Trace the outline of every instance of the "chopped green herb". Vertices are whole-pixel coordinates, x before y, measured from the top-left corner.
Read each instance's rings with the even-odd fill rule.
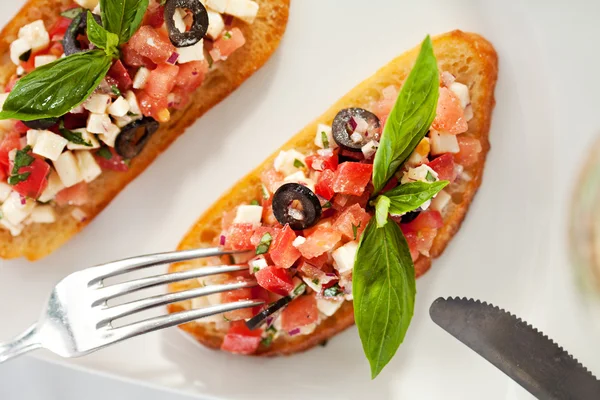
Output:
[[[329,142],[327,133],[324,131],[322,131],[321,134],[322,142],[323,146],[325,149],[329,148]]]
[[[358,232],[359,227],[360,229],[361,224],[360,222],[358,226],[357,226],[353,224],[352,225],[353,236],[354,240],[357,240]]]
[[[277,331],[277,329],[272,325],[270,326],[266,329],[267,332],[271,332],[276,333]]]
[[[260,242],[256,250],[256,255],[259,255],[264,254],[268,252],[272,241],[272,235],[268,232],[266,232],[262,237]]]
[[[8,184],[13,186],[26,180],[27,180],[31,173],[30,172],[26,172],[24,173],[11,175],[8,179]]]
[[[19,56],[19,60],[25,62],[29,61],[30,58],[32,54],[32,50],[31,49],[23,53]]]
[[[428,171],[426,176],[426,180],[429,182],[435,182],[436,180],[435,176],[429,171]]]
[[[264,184],[261,184],[261,190],[263,199],[268,200],[270,197],[269,193],[267,189]]]
[[[260,271],[260,268],[255,266],[252,271],[254,273],[258,273],[256,272]]]
[[[19,170],[30,165],[34,162],[35,158],[28,153],[32,150],[31,146],[27,146],[21,150],[17,150],[15,157],[14,164],[11,175],[8,179],[8,183],[11,185],[15,185],[26,180],[31,174],[31,172],[19,173]]]
[[[223,34],[223,38],[226,40],[228,40],[232,38],[231,32],[227,31]]]
[[[83,139],[82,134],[82,133],[69,130],[65,128],[64,127],[64,123],[61,121],[60,125],[59,130],[62,136],[69,141],[75,144],[90,147],[92,146],[92,143],[87,141]]]
[[[127,114],[127,116],[134,117],[138,117],[139,115],[130,111],[128,111]]]
[[[131,159],[123,159],[123,163],[128,167],[130,167],[131,163]]]
[[[112,93],[116,95],[117,96],[121,96],[121,92],[117,85],[111,85],[111,89]]]
[[[306,284],[303,283],[294,289],[293,293],[293,297],[296,297],[303,293],[306,289]]]
[[[83,8],[81,7],[75,7],[77,8],[72,8],[62,12],[60,15],[66,18],[73,19],[78,16],[82,11],[83,13]]]
[[[250,204],[252,205],[256,205],[256,206],[260,205],[259,201],[255,199],[251,201]]]
[[[320,279],[315,278],[313,280],[312,278],[312,283],[316,285],[318,285],[320,281],[318,280]]]
[[[338,284],[335,284],[335,285],[324,290],[323,295],[326,297],[334,297],[339,296],[343,294],[343,291]]]
[[[109,147],[102,147],[95,153],[99,156],[107,160],[111,160],[113,156],[112,152],[107,148]]]
[[[301,160],[295,159],[293,165],[294,167],[299,168],[304,168],[306,167],[304,163]]]
[[[264,346],[267,347],[271,345],[274,338],[272,338],[274,337],[270,335],[262,339],[260,343]]]
[[[322,208],[331,208],[332,206],[331,202],[328,201],[322,205]]]

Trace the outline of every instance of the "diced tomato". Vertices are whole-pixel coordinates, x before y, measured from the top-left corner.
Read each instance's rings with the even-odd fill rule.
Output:
[[[64,54],[64,48],[62,44],[63,43],[59,41],[52,43],[52,44],[48,50],[48,53],[55,56],[59,58]]]
[[[226,236],[225,248],[235,250],[248,250],[254,248],[251,242],[251,238],[254,231],[254,227],[253,224],[239,224],[233,223],[229,229]]]
[[[468,137],[460,134],[457,138],[459,145],[460,149],[459,153],[454,154],[454,161],[459,164],[463,165],[464,167],[468,167],[473,165],[479,160],[479,156],[482,150],[481,142],[477,139],[472,137]]]
[[[357,160],[355,161],[360,161],[364,159],[364,155],[361,151],[357,152],[344,149],[339,150],[339,156],[348,159]]]
[[[140,54],[127,43],[121,46],[121,59],[123,63],[127,66],[132,67],[141,67],[143,66],[147,68],[152,69],[156,68],[156,63],[152,62],[148,57],[145,57]]]
[[[14,87],[20,78],[20,77],[15,74],[11,76],[7,84],[6,84],[4,92],[7,93],[9,93]]]
[[[261,181],[265,186],[270,193],[271,194],[275,193],[275,192],[279,187],[283,181],[284,177],[282,173],[276,171],[276,170],[272,168],[267,170],[266,170],[261,173]]]
[[[80,206],[84,205],[88,203],[90,198],[89,193],[88,186],[86,182],[82,182],[70,187],[64,189],[57,193],[55,200],[59,206],[71,205]]]
[[[277,236],[271,245],[269,253],[276,266],[280,268],[290,268],[301,255],[300,251],[292,245],[297,236],[289,225],[290,224],[286,224],[281,232]]]
[[[7,176],[8,176],[6,167],[2,165],[0,165],[0,182],[6,182],[6,180]]]
[[[424,255],[428,257],[429,255],[429,250],[431,249],[434,240],[437,234],[437,229],[423,229],[418,231],[416,235],[416,248],[419,252],[419,253]]]
[[[212,50],[210,50],[210,55],[214,61],[224,60],[228,58],[232,53],[245,44],[245,39],[243,34],[239,28],[235,27],[230,30],[225,30],[219,38],[214,42]]]
[[[88,113],[82,113],[76,114],[70,113],[63,117],[64,126],[66,129],[75,130],[73,129],[83,128],[87,126]]]
[[[304,258],[315,258],[333,249],[339,242],[342,236],[339,232],[331,228],[323,227],[319,227],[316,231],[306,238],[306,241],[297,248]]]
[[[34,156],[34,161],[29,166],[21,167],[18,171],[19,174],[29,173],[30,175],[23,181],[13,186],[13,190],[24,196],[35,199],[39,197],[46,187],[48,183],[47,177],[50,171],[50,166],[41,158]]]
[[[329,170],[335,171],[338,166],[338,156],[333,152],[328,156],[322,156],[317,154],[306,157],[305,162],[306,160],[306,165],[314,170],[320,171]]]
[[[437,173],[440,180],[446,180],[452,183],[456,178],[455,167],[453,155],[450,153],[445,153],[426,164],[431,168]]]
[[[16,149],[20,149],[20,135],[15,132],[10,132],[5,135],[3,139],[0,143],[0,165],[7,167],[9,166],[9,154],[12,150]]]
[[[125,92],[132,88],[133,82],[131,77],[128,71],[120,60],[116,60],[113,64],[108,72],[108,76],[116,80],[118,87],[121,92]]]
[[[179,67],[171,64],[160,64],[155,70],[151,71],[144,91],[151,96],[156,98],[165,97],[172,91],[175,86],[177,77],[179,72]]]
[[[162,119],[159,115],[162,111],[168,109],[169,104],[168,101],[168,96],[164,96],[156,97],[150,95],[144,91],[138,91],[136,94],[139,105],[142,112],[144,116],[149,116],[160,121]]]
[[[159,34],[156,30],[149,26],[143,26],[133,35],[128,43],[128,48],[134,51],[139,55],[149,58],[153,62],[157,64],[161,64],[166,62],[176,50],[176,49],[168,39]]]
[[[392,177],[384,187],[382,190],[383,193],[392,189],[398,186],[398,180],[396,177]]]
[[[407,242],[410,252],[412,260],[415,261],[417,260],[420,254],[418,249],[417,246],[417,233],[403,226],[401,226],[403,232]]]
[[[255,277],[258,284],[265,289],[282,296],[286,296],[290,294],[294,288],[294,285],[287,271],[287,270],[273,266],[268,266],[255,273]]]
[[[242,288],[244,289],[239,289],[222,293],[221,298],[222,303],[230,303],[239,301],[244,300],[249,300],[253,298],[252,289],[250,288]],[[250,307],[245,309],[237,310],[224,313],[225,318],[231,321],[243,320],[248,319],[253,317],[253,311]],[[229,283],[234,283],[239,281],[243,279],[232,279],[226,282]]]
[[[64,37],[67,30],[72,21],[71,19],[61,16],[56,22],[49,30],[48,33],[51,41],[61,41]]]
[[[457,96],[452,91],[442,86],[439,90],[439,97],[436,112],[436,116],[431,126],[436,130],[445,132],[456,135],[468,131],[468,125],[464,115],[464,111]]]
[[[317,307],[316,299],[314,295],[304,295],[295,299],[282,311],[281,320],[283,329],[289,332],[294,329],[315,323],[318,319],[319,313]]]
[[[384,126],[388,116],[396,102],[398,95],[399,89],[393,86],[389,86],[383,90],[383,98],[376,103],[373,107],[372,112],[376,114],[379,118],[382,126]]]
[[[335,193],[333,189],[333,186],[335,178],[335,172],[326,168],[321,174],[315,186],[315,193],[329,201],[332,199]]]
[[[271,236],[273,241],[281,231],[282,230],[274,227],[270,227],[262,226],[257,228],[256,228],[250,240],[253,246],[258,246],[263,237],[268,232]]]
[[[325,285],[333,281],[339,280],[336,276],[328,276],[325,271],[305,261],[301,263],[300,267],[298,268],[298,272],[304,277],[310,280],[317,285]]]
[[[168,107],[173,108],[177,110],[181,110],[185,108],[189,103],[191,99],[191,94],[186,88],[182,87],[176,86],[173,90],[168,97]]]
[[[221,346],[221,350],[222,350],[237,354],[248,355],[255,353],[261,343],[262,329],[250,330],[243,321],[233,321],[225,337]]]
[[[317,257],[308,259],[304,259],[305,261],[314,266],[318,268],[323,268],[323,266],[329,262],[329,255],[326,253],[323,254]]]
[[[111,170],[115,171],[122,172],[128,171],[129,168],[122,157],[115,152],[114,148],[104,148],[110,151],[111,155],[110,160],[100,155],[99,155],[97,151],[94,155],[97,162],[102,169],[107,170]]]
[[[333,186],[333,190],[337,193],[359,196],[363,194],[367,185],[370,181],[373,167],[371,164],[367,164],[352,162],[343,162],[339,167],[336,172]]]
[[[333,228],[342,234],[347,240],[358,240],[372,217],[358,204],[355,204],[345,209],[338,217],[333,224]]]
[[[32,52],[29,57],[26,61],[22,61],[21,60],[20,65],[26,72],[30,72],[34,70],[35,66],[34,61],[35,61],[35,57],[39,55],[46,54],[46,49],[42,49],[44,50],[39,50],[35,52]]]
[[[428,210],[420,213],[418,217],[409,223],[402,225],[403,231],[409,231],[418,232],[424,229],[438,229],[444,226],[443,219],[439,211],[432,210]]]
[[[22,121],[17,121],[14,126],[14,131],[20,134],[20,135],[24,135],[30,128],[25,125]]]
[[[208,71],[208,64],[206,60],[201,61],[194,61],[186,63],[179,65],[179,71],[177,75],[175,84],[184,88],[189,92],[193,91],[201,85],[204,80],[205,76]]]
[[[164,16],[164,6],[161,6],[159,3],[151,2],[148,7],[143,21],[143,25],[149,25],[156,29],[161,28],[165,21]]]

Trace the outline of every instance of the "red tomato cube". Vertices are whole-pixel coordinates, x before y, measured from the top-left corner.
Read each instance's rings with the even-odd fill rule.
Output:
[[[180,86],[184,88],[189,92],[193,91],[201,85],[203,81],[208,70],[208,65],[207,61],[203,60],[204,61],[194,61],[182,64],[179,67],[179,72],[176,78],[176,86]]]
[[[482,146],[479,140],[475,138],[469,137],[460,134],[457,138],[459,145],[460,150],[459,153],[454,154],[454,161],[459,164],[463,165],[464,167],[468,167],[474,165],[479,160],[479,156],[482,151]]]
[[[107,155],[109,154],[105,151],[101,153],[97,151],[94,155],[96,161],[103,170],[111,170],[121,172],[126,172],[129,168],[122,157],[112,148],[104,148],[110,152],[110,156]]]
[[[336,193],[340,193],[350,195],[361,196],[365,190],[365,189],[371,178],[373,166],[370,164],[366,164],[354,162],[345,162],[340,165],[335,174],[333,189]]]
[[[221,346],[221,350],[222,350],[237,354],[248,355],[255,353],[261,343],[262,329],[250,330],[243,321],[236,321],[231,323],[231,325],[225,337]]]
[[[254,232],[254,224],[232,224],[227,233],[224,248],[229,250],[249,250],[254,247],[251,242],[251,239]]]
[[[57,193],[55,200],[59,206],[71,205],[80,206],[84,205],[88,203],[90,198],[89,195],[88,185],[85,181],[78,184],[68,188],[66,188]]]
[[[444,224],[443,219],[439,211],[431,210],[426,210],[428,211],[421,212],[417,218],[409,223],[405,224],[402,224],[402,230],[406,232],[407,231],[418,232],[425,229],[437,229],[442,228]]]
[[[457,96],[447,88],[441,87],[439,91],[439,95],[435,118],[431,126],[436,130],[445,132],[456,135],[468,131],[468,125],[464,115],[464,111]]]
[[[174,65],[166,64],[160,64],[155,70],[151,71],[146,85],[144,91],[151,96],[155,98],[166,97],[174,88],[177,81],[176,79],[179,73],[179,67]]]
[[[176,50],[169,40],[158,33],[156,30],[151,27],[146,25],[141,27],[131,38],[127,46],[128,49],[132,50],[142,57],[146,57],[156,64],[161,64],[166,62]]]
[[[18,171],[19,174],[29,173],[29,176],[23,181],[13,186],[13,190],[24,196],[36,199],[42,194],[48,183],[47,177],[50,172],[50,166],[40,158],[34,156],[34,161],[29,166],[21,167]]]
[[[417,233],[402,226],[402,230],[406,239],[413,262],[417,260],[420,254],[418,249],[417,246]]]
[[[252,288],[245,288],[243,289],[239,289],[222,293],[221,298],[222,303],[231,303],[243,300],[249,300],[253,298]],[[237,310],[228,312],[223,314],[223,315],[227,320],[234,321],[249,319],[254,316],[253,310],[250,307],[245,309]],[[226,283],[233,283],[237,282],[237,280],[231,280]]]
[[[358,240],[372,217],[358,204],[354,204],[347,208],[338,216],[333,225],[333,228],[342,234],[347,240]]]
[[[12,150],[16,149],[20,149],[20,135],[15,132],[8,132],[4,137],[0,143],[0,165],[4,165],[5,167],[9,167],[9,154]]]
[[[292,245],[297,236],[288,224],[286,224],[282,231],[277,236],[271,245],[269,253],[273,262],[274,262],[277,267],[282,268],[290,268],[301,255],[300,251]]]
[[[287,270],[273,266],[268,266],[255,273],[255,277],[257,282],[260,286],[269,291],[282,296],[287,296],[295,288],[292,280],[288,274]]]
[[[281,231],[281,229],[273,227],[268,227],[262,226],[255,229],[254,233],[250,239],[253,246],[255,246],[255,247],[259,245],[263,237],[266,233],[270,234],[272,239],[271,243],[274,243],[273,242],[277,236]]]
[[[213,49],[209,52],[211,56],[214,61],[224,60],[228,58],[234,51],[241,47],[245,44],[245,39],[243,34],[239,28],[235,27],[230,30],[225,30],[221,36],[215,41],[213,45]]]
[[[149,25],[157,29],[162,27],[165,21],[164,16],[164,7],[159,4],[151,1],[144,16],[143,25]]]
[[[327,156],[322,156],[317,154],[306,157],[305,161],[307,166],[312,169],[318,171],[330,170],[335,171],[338,166],[338,155],[331,151],[331,155]]]
[[[276,171],[276,170],[272,168],[267,170],[266,170],[261,173],[261,182],[266,188],[269,192],[269,194],[274,194],[276,190],[280,187],[283,182],[284,177],[282,173]]]
[[[431,249],[434,240],[437,234],[437,229],[423,229],[418,231],[416,237],[416,247],[419,253],[429,257],[429,250]]]
[[[446,180],[452,182],[456,179],[454,159],[451,153],[445,153],[426,164],[431,168],[437,173],[440,180]]]
[[[326,168],[321,174],[315,186],[315,190],[316,194],[324,198],[328,201],[332,199],[335,193],[333,187],[335,176],[335,172]]]
[[[304,295],[293,300],[282,312],[281,318],[282,320],[282,329],[288,331],[315,323],[318,319],[319,312],[317,308],[316,299],[314,295]]]
[[[317,257],[333,249],[341,239],[341,234],[337,231],[331,228],[321,226],[316,231],[306,238],[306,241],[297,248],[304,257],[309,259]]]
[[[121,92],[125,92],[132,88],[133,82],[130,75],[128,71],[120,60],[116,60],[113,64],[108,72],[108,76],[116,80],[118,87]]]

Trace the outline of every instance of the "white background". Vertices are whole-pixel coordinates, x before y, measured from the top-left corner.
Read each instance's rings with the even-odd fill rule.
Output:
[[[439,33],[456,28],[480,32],[496,46],[500,61],[500,77],[491,137],[492,145],[483,185],[463,227],[446,253],[418,284],[418,302],[413,326],[396,358],[376,381],[370,382],[355,330],[347,331],[324,348],[283,360],[248,360],[201,350],[173,330],[133,340],[73,362],[82,367],[198,394],[236,398],[362,398],[369,394],[379,398],[526,399],[530,396],[487,363],[434,325],[427,315],[428,304],[438,296],[459,295],[484,299],[510,309],[547,333],[592,370],[600,375],[600,349],[568,263],[566,243],[570,195],[586,150],[600,132],[598,120],[600,82],[597,78],[600,3],[593,1],[487,1],[423,1],[415,2],[294,0],[287,34],[273,59],[234,94],[195,125],[115,201],[84,233],[42,263],[0,262],[0,337],[7,338],[25,328],[35,317],[50,286],[69,271],[126,256],[173,248],[192,222],[215,198],[301,127],[388,60],[418,43],[426,33]],[[111,398],[145,398],[144,389],[88,377],[30,359],[0,366],[0,399],[89,399],[85,392],[100,387],[113,390]],[[0,20],[13,14],[19,5],[2,2]],[[37,356],[50,357],[42,351]]]

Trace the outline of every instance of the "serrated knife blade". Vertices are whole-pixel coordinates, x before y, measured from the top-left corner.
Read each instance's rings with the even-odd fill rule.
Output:
[[[434,322],[487,360],[539,399],[555,399],[600,400],[600,381],[579,362],[544,334],[517,317],[491,304],[464,298],[438,298],[430,308],[430,316]]]

